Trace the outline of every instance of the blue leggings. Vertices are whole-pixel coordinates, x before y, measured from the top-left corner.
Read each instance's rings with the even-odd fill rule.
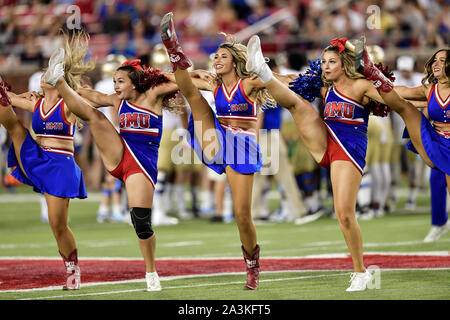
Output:
[[[430,180],[431,202],[431,222],[433,226],[439,226],[444,225],[447,221],[448,217],[446,211],[447,187],[446,178],[445,173],[436,169],[431,169]]]

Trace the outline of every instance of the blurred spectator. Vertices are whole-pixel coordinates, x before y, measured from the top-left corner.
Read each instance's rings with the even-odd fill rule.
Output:
[[[270,15],[270,13],[268,9],[265,5],[263,0],[255,0],[257,1],[252,1],[250,14],[247,16],[246,20],[249,25],[251,25],[262,20]]]
[[[246,22],[244,20],[240,20],[236,12],[233,8],[228,0],[218,0],[215,7],[215,23],[219,31],[229,34],[235,34],[246,26]]]
[[[101,33],[115,36],[119,34],[117,42],[111,51],[111,43],[101,44],[106,47],[94,50],[100,61],[110,52],[119,52],[129,55],[138,55],[148,50],[147,41],[151,47],[160,42],[159,24],[163,15],[169,11],[177,12],[174,17],[179,37],[187,35],[198,38],[191,42],[199,47],[190,50],[202,53],[206,63],[207,55],[215,49],[216,35],[220,32],[235,34],[248,26],[257,23],[280,9],[288,10],[292,15],[275,24],[266,26],[257,33],[270,35],[263,41],[276,43],[266,43],[265,52],[296,49],[305,50],[313,50],[323,48],[331,38],[346,36],[351,39],[365,33],[369,44],[377,44],[384,48],[432,48],[444,46],[450,42],[450,2],[445,0],[401,0],[383,1],[317,0],[313,1],[265,0],[107,0],[90,1],[86,0],[18,1],[3,1],[0,13],[0,53],[10,55],[28,61],[38,54],[39,49],[31,50],[27,39],[30,34],[39,38],[39,47],[44,58],[57,44],[54,37],[57,26],[65,22],[69,14],[67,10],[69,5],[76,5],[80,8],[82,23],[86,24],[93,37]],[[366,25],[373,18],[378,19],[379,27],[373,28]],[[379,9],[378,13],[366,10],[370,6]],[[130,39],[125,42],[123,32],[129,33]]]
[[[169,2],[164,13],[164,15],[167,11],[171,11],[176,13],[174,16],[174,22],[176,26],[177,31],[180,35],[184,34],[186,30],[188,25],[187,20],[192,11],[190,7],[190,4],[188,0],[175,0],[171,2],[173,3],[172,4]]]
[[[212,33],[218,31],[212,25],[214,21],[214,13],[212,9],[208,6],[208,0],[193,0],[192,8],[191,12],[187,18],[186,23],[188,27],[188,32],[191,34],[199,34],[208,35]]]
[[[53,24],[47,35],[39,39],[41,44],[41,49],[43,57],[47,59],[50,58],[51,54],[58,48],[62,45],[62,40],[61,36],[59,32],[61,27],[62,26],[56,23],[54,24]]]
[[[109,53],[112,54],[119,55],[123,55],[129,58],[135,57],[137,53],[137,50],[130,38],[129,34],[126,32],[120,32],[115,38],[111,49]]]
[[[249,6],[247,2],[251,2],[247,0],[229,0],[232,6],[236,12],[237,14],[237,18],[240,20],[245,20],[251,12],[251,8]]]
[[[351,7],[350,9],[347,1],[338,1],[337,9],[334,13],[332,22],[333,30],[337,32],[337,34],[344,34],[349,35],[349,39],[354,35],[359,35],[365,27],[365,20],[363,14],[354,10]]]
[[[2,185],[4,180],[3,179],[6,169],[6,159],[8,149],[8,145],[6,143],[8,139],[7,140],[8,137],[6,129],[1,125],[0,126],[0,185]]]
[[[411,210],[415,209],[417,193],[420,183],[424,165],[423,161],[413,153],[404,147],[406,140],[402,139],[402,136],[405,125],[403,120],[396,112],[391,113],[392,120],[393,136],[394,150],[392,155],[391,166],[392,177],[391,188],[389,192],[390,198],[389,206],[394,208],[397,198],[397,189],[399,182],[401,153],[403,152],[407,168],[409,181],[409,190],[408,197],[405,208]],[[396,69],[394,72],[396,86],[418,87],[421,83],[423,74],[414,71],[415,67],[415,59],[411,56],[399,56],[396,61]]]
[[[35,37],[31,34],[29,34],[26,38],[24,43],[23,50],[20,55],[20,60],[21,58],[22,63],[27,63],[34,64],[38,65],[39,63],[43,58],[43,56],[38,45]]]
[[[134,22],[132,29],[132,32],[130,42],[131,46],[135,51],[134,56],[139,56],[147,53],[151,50],[151,46],[150,39],[147,34],[147,30],[145,22],[143,19],[139,19]]]
[[[114,2],[107,1],[100,9],[100,19],[102,22],[103,31],[104,33],[112,35],[116,33],[121,31],[120,28],[120,17],[117,12],[116,5],[115,7]]]
[[[79,7],[82,14],[93,14],[94,12],[94,6],[96,1],[88,0],[79,0],[75,1],[71,0],[73,1],[65,1],[66,4],[73,4]]]

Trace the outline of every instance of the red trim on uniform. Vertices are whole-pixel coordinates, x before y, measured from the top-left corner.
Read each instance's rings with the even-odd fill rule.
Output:
[[[256,131],[253,129],[248,129],[246,130],[239,127],[234,127],[219,121],[220,124],[224,129],[234,133],[235,134],[242,134],[256,137]]]
[[[65,103],[63,100],[61,106],[60,110],[62,118],[65,123],[70,126],[72,125],[72,123],[68,121],[65,115],[64,109]],[[69,132],[70,134],[72,133],[70,132]]]
[[[42,134],[36,134],[36,137],[48,138],[64,140],[69,140],[73,141],[74,137],[71,135],[60,135]]]
[[[336,121],[345,123],[350,124],[354,124],[359,125],[364,124],[364,121],[360,122],[361,121],[347,120],[335,118],[326,118],[323,120],[330,121]]]
[[[220,87],[219,85],[218,85],[215,90],[214,93],[214,98],[215,98]]]
[[[120,132],[131,133],[146,134],[144,135],[158,136],[159,133],[157,132],[140,131],[134,130],[120,129]]]
[[[442,136],[447,139],[450,139],[450,132],[447,132],[435,130],[438,135]]]
[[[351,98],[350,98],[343,94],[338,90],[334,87],[332,87],[333,89],[336,93],[336,94],[340,95],[351,102],[357,105],[358,107],[363,108],[364,108],[361,103]]]
[[[449,102],[450,96],[450,94],[444,102],[440,96],[438,86],[437,84],[434,84],[435,88],[436,101],[437,101],[439,106],[443,109],[445,109]]]
[[[329,89],[330,88],[326,87],[326,91],[324,97],[325,102],[328,96],[329,90]]]
[[[120,114],[121,109],[125,100],[121,100],[121,101],[117,109],[117,113]]]
[[[62,100],[62,98],[60,98],[56,103],[56,104],[52,106],[48,112],[49,113],[45,113],[43,109],[43,103],[42,103],[39,111],[40,111],[39,113],[42,120],[47,120],[53,113],[56,109]]]
[[[51,152],[61,154],[69,155],[73,157],[74,156],[74,152],[73,150],[57,148],[53,148],[42,146],[40,146],[42,149],[48,152]]]
[[[254,102],[247,96],[243,87],[243,81],[240,82],[239,87],[241,91],[242,95],[247,102],[251,104],[252,108],[252,114],[256,116],[257,112],[256,107],[256,102]]]
[[[446,138],[447,139],[449,139],[450,137],[450,131],[439,131],[435,126],[434,128],[437,134]],[[447,124],[444,122],[435,121],[432,123],[437,124]]]
[[[152,111],[141,107],[137,106],[134,104],[128,101],[126,101],[129,105],[130,106],[139,110],[140,111],[149,113],[154,116],[157,117],[159,117],[159,115]]]
[[[42,99],[43,101],[43,97],[41,97],[41,99],[40,97],[35,105],[33,112],[35,112],[38,107],[39,109]]]
[[[233,119],[245,121],[257,121],[257,116],[243,115],[217,115],[217,118]]]
[[[431,93],[428,95],[428,105],[430,102],[431,98],[433,95],[435,88],[434,89],[435,85],[434,83],[433,83],[431,88],[429,92]]]
[[[224,94],[224,96],[228,102],[230,102],[234,99],[234,95],[235,95],[237,91],[237,87],[238,87],[242,79],[239,79],[235,85],[233,87],[231,91],[231,95],[232,93],[231,97],[230,94],[227,89],[225,85],[222,83],[221,87]]]

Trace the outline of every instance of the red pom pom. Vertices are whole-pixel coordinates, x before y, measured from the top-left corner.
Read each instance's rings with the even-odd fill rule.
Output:
[[[389,70],[388,66],[383,66],[382,63],[379,63],[375,65],[391,82],[393,82],[395,81],[395,77],[393,72]]]
[[[163,83],[171,82],[170,81],[166,76],[162,74],[162,71],[151,66],[149,67],[144,66],[143,69],[144,70],[141,76],[141,84],[145,87],[149,88],[153,88]],[[175,98],[176,94],[175,92],[174,94],[164,97],[167,98]]]
[[[388,116],[391,111],[391,109],[385,104],[381,103],[377,101],[372,100],[365,106],[368,106],[370,110],[371,113],[376,116],[384,117]]]
[[[148,67],[144,66],[143,69],[144,70],[141,77],[141,82],[144,86],[153,88],[163,83],[169,82],[168,78],[164,76],[160,70],[152,67]]]

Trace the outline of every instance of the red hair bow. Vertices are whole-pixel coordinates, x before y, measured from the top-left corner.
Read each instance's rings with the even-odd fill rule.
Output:
[[[140,66],[141,60],[139,59],[134,59],[136,60],[130,61],[128,60],[123,63],[122,66],[130,66],[135,70],[143,69],[141,65]]]
[[[346,43],[348,39],[347,37],[343,37],[343,38],[334,39],[330,41],[330,44],[333,46],[337,46],[340,54],[345,48],[345,43]]]

